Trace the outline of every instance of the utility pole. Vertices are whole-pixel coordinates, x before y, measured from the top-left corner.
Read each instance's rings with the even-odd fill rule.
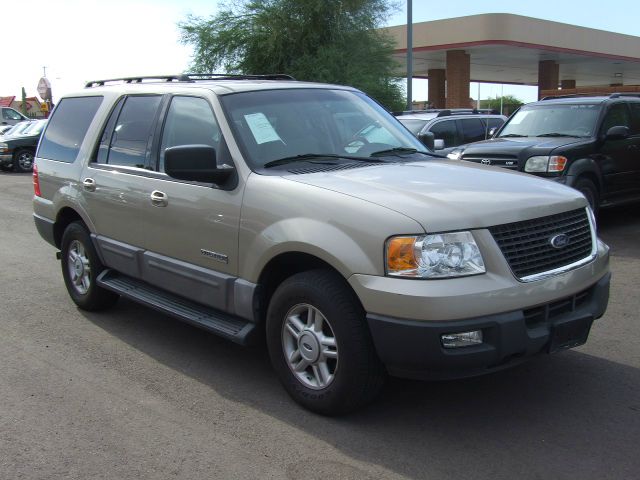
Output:
[[[48,67],[44,66],[42,67],[43,69],[43,77],[46,77],[46,68]]]
[[[412,40],[413,40],[412,9],[412,0],[407,0],[407,110],[412,110],[412,89],[413,67]]]

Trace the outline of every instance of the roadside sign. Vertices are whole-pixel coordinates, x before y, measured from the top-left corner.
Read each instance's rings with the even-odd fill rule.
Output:
[[[39,81],[38,83],[37,90],[41,98],[46,100],[48,91],[51,91],[48,89],[51,89],[51,85],[49,81],[46,77],[42,77]]]

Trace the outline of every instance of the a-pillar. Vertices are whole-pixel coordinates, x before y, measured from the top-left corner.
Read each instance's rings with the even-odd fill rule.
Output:
[[[470,108],[470,55],[466,54],[464,50],[450,50],[446,52],[446,108]]]
[[[559,64],[552,60],[539,61],[538,76],[538,98],[541,99],[541,90],[557,90],[559,83]]]
[[[445,108],[446,101],[445,78],[445,69],[428,69],[428,100],[431,107],[441,109]]]
[[[562,80],[560,84],[562,89],[564,90],[569,89],[575,89],[576,87],[576,81],[574,80]]]

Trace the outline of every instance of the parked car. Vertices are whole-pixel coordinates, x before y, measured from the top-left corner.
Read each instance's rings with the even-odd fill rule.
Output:
[[[0,107],[0,125],[14,125],[21,122],[30,120],[26,116],[14,109],[9,107]]]
[[[5,139],[10,137],[19,135],[31,125],[33,121],[26,121],[13,125],[9,126],[8,130],[5,131],[4,135],[3,135]]]
[[[289,395],[307,408],[327,415],[355,410],[375,398],[387,374],[415,378],[454,378],[484,374],[511,366],[533,355],[570,348],[585,343],[593,321],[605,313],[609,293],[608,247],[597,238],[593,216],[584,197],[570,188],[527,175],[437,158],[376,102],[354,88],[294,81],[286,76],[180,76],[90,82],[85,90],[65,96],[56,107],[38,147],[34,172],[34,221],[41,236],[60,251],[62,275],[70,297],[81,310],[100,310],[113,306],[121,295],[241,344],[266,341],[272,364]],[[378,133],[365,139],[360,132],[372,126]]]
[[[41,134],[48,120],[36,120],[38,121],[28,122],[27,127],[18,134],[4,136],[0,142],[0,167],[4,170],[13,170],[19,172],[29,172],[32,170],[35,153]]]
[[[490,110],[454,109],[439,110],[433,109],[403,112],[395,116],[402,123],[415,135],[422,140],[431,148],[431,141],[434,141],[432,150],[440,154],[447,154],[456,147],[460,145],[484,140],[490,137],[490,133],[500,127],[506,121],[507,117]],[[428,139],[424,134],[433,133],[433,140]]]
[[[640,95],[615,93],[608,96],[574,96],[550,98],[521,107],[497,133],[495,137],[489,140],[460,147],[449,154],[449,158],[502,167],[525,172],[549,179],[575,188],[586,197],[593,209],[640,200]]]

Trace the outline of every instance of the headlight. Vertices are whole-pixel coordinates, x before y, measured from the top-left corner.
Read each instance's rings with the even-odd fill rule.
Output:
[[[471,233],[467,231],[449,233],[433,234],[418,236],[398,236],[388,239],[386,247],[386,258],[387,274],[391,276],[418,278],[447,278],[480,274],[486,271],[481,253]]]
[[[462,150],[452,150],[451,152],[447,154],[447,158],[453,160],[459,160],[461,156],[462,152]]]
[[[525,172],[533,173],[536,172],[560,172],[564,170],[567,162],[567,158],[563,156],[535,156],[528,158],[525,164]]]

